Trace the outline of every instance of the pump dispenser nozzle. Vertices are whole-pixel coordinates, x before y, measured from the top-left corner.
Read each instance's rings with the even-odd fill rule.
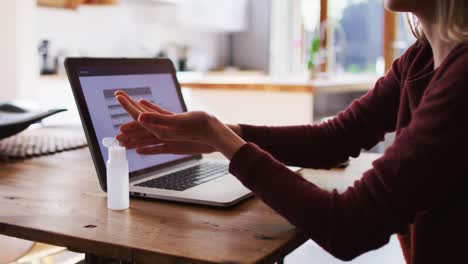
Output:
[[[103,138],[102,145],[109,149],[108,150],[109,156],[108,154],[109,160],[114,160],[117,162],[126,162],[126,150],[125,148],[120,146],[118,141],[114,138],[108,138]]]
[[[117,140],[113,138],[105,138],[101,141],[104,147],[108,148],[107,174],[107,188],[108,204],[108,208],[112,210],[124,210],[129,208],[129,174],[128,163],[126,157],[126,150],[124,147],[120,146]]]
[[[113,146],[119,146],[119,142],[114,138],[108,137],[104,138],[103,138],[102,142],[103,146],[109,148]]]

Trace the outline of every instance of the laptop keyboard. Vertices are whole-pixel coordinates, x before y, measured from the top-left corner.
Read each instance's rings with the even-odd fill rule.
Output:
[[[157,178],[144,182],[137,184],[136,186],[160,189],[179,191],[183,191],[215,179],[224,176],[228,174],[228,165],[217,163],[207,162],[179,171]]]

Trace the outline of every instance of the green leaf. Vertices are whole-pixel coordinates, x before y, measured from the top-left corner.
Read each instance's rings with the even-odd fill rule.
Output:
[[[317,37],[315,37],[312,42],[312,52],[315,53],[319,51],[320,47],[320,39]]]

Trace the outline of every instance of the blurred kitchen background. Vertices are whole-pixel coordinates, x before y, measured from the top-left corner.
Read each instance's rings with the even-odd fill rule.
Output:
[[[394,59],[415,41],[408,29],[405,15],[396,15],[384,11],[383,0],[108,0],[2,0],[0,11],[0,51],[2,55],[0,62],[0,101],[12,101],[33,109],[66,108],[70,111],[46,120],[52,124],[81,124],[64,70],[63,62],[66,57],[169,57],[179,71],[178,75],[189,109],[200,109],[213,113],[226,122],[279,125],[289,125],[316,122],[334,115],[372,88],[376,80],[386,72]],[[285,260],[291,263],[341,263],[319,249],[312,241]],[[393,239],[387,247],[360,257],[354,263],[402,263],[399,244]],[[382,151],[386,144],[381,144],[374,151]]]

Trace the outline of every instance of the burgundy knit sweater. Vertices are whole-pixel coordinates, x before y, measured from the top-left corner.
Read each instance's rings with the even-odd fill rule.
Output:
[[[415,44],[393,64],[392,69],[376,83],[375,88],[351,105],[334,119],[324,124],[286,127],[263,127],[241,125],[244,139],[249,142],[234,155],[230,165],[230,172],[265,202],[334,256],[344,260],[350,260],[361,254],[387,244],[392,234],[398,233],[407,263],[415,264],[430,263],[461,263],[466,260],[468,248],[468,200],[465,196],[468,185],[468,65],[468,45],[458,45],[435,71],[431,47],[427,44]],[[288,169],[284,164],[312,168],[327,168],[345,161],[351,156],[356,158],[362,149],[369,149],[382,140],[385,133],[397,131],[394,143],[381,158],[373,162],[373,168],[364,173],[363,177],[344,193],[324,191]]]

